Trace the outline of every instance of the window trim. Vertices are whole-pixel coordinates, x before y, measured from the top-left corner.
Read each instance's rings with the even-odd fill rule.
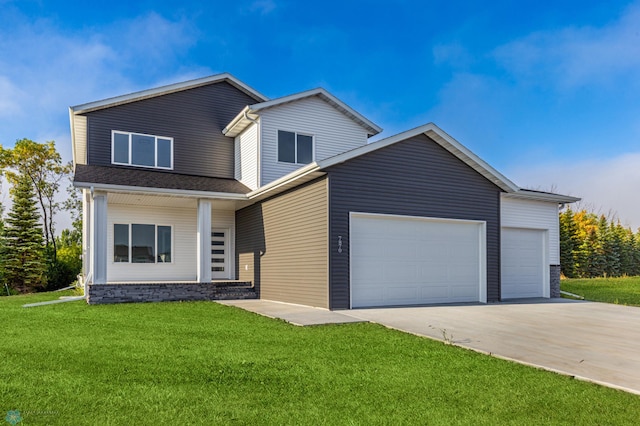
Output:
[[[111,163],[115,165],[121,165],[156,169],[173,170],[174,164],[174,138],[172,137],[154,135],[135,132],[130,132],[115,130],[111,130]],[[154,166],[142,165],[132,163],[132,135],[150,137],[154,137]],[[128,157],[129,161],[128,163],[118,162],[115,161],[115,134],[128,135]],[[158,139],[170,140],[170,167],[158,166]]]
[[[299,165],[307,165],[313,163],[315,160],[315,135],[310,133],[300,132],[282,129],[276,129],[276,162],[280,164]],[[279,160],[279,155],[280,151],[279,146],[279,131],[293,133],[295,137],[294,152],[295,162],[288,162]],[[311,137],[312,142],[311,151],[312,157],[310,163],[302,163],[298,162],[298,135],[306,136]]]
[[[112,228],[113,232],[112,237],[112,242],[113,254],[111,257],[111,263],[115,265],[125,264],[146,265],[171,264],[175,263],[175,246],[174,242],[175,238],[174,229],[173,225],[162,223],[142,223],[132,222],[124,223],[112,222]],[[132,262],[132,225],[154,225],[154,235],[155,245],[154,262]],[[126,225],[128,228],[128,262],[115,262],[115,225]],[[167,262],[158,262],[157,255],[158,257],[158,227],[168,227],[171,231],[171,261]]]

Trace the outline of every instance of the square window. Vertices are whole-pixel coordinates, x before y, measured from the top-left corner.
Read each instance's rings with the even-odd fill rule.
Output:
[[[131,136],[131,163],[135,165],[148,166],[152,167],[155,166],[155,138],[152,136],[133,134]]]

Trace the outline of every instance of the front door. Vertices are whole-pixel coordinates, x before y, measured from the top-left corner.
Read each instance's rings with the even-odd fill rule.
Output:
[[[230,275],[229,266],[229,228],[213,228],[211,234],[211,263],[212,279],[229,279]]]

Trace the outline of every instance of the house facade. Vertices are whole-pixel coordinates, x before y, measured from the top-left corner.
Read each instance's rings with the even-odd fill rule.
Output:
[[[72,107],[70,113],[75,172],[74,185],[82,189],[84,223],[83,276],[89,303],[161,300],[210,299],[225,297],[256,297],[332,309],[461,302],[491,302],[514,298],[558,296],[559,288],[558,206],[578,198],[521,189],[432,123],[369,144],[369,139],[382,129],[322,88],[270,100],[230,75],[222,74]]]

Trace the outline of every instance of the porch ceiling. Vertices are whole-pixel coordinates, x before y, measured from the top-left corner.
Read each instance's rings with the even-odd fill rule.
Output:
[[[175,208],[183,208],[196,209],[197,205],[197,198],[166,195],[149,195],[133,193],[118,193],[110,192],[108,195],[108,204],[122,204],[154,207]],[[240,207],[237,201],[229,200],[212,200],[212,207],[216,210],[230,210],[234,211]]]

